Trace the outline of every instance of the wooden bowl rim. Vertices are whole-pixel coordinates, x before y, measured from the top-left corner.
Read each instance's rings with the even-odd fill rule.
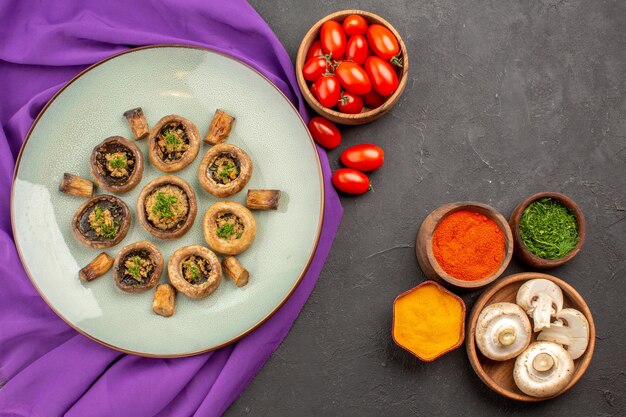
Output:
[[[465,332],[466,306],[463,299],[435,281],[431,280],[425,280],[425,281],[414,287],[398,295],[394,300],[393,305],[392,328],[392,338],[395,344],[413,355],[424,362],[431,362],[452,351],[460,347],[465,342]],[[417,290],[426,285],[433,285],[443,292],[459,301],[462,307],[461,318],[461,326],[459,340],[455,345],[443,351],[437,355],[431,358],[424,358],[415,352],[406,347],[397,341],[395,337],[396,306],[396,302],[401,298]]]
[[[407,49],[402,38],[393,25],[377,14],[363,10],[355,9],[347,9],[334,12],[318,20],[307,32],[304,36],[299,46],[296,58],[296,73],[298,84],[302,93],[306,100],[316,112],[320,111],[330,116],[335,120],[339,119],[357,121],[362,121],[379,115],[385,112],[396,103],[406,87],[408,76],[409,61]],[[384,103],[380,107],[356,114],[348,114],[324,107],[312,94],[302,74],[302,68],[305,62],[306,56],[305,45],[309,39],[315,36],[319,31],[323,23],[329,20],[335,20],[339,18],[344,18],[352,14],[355,14],[363,16],[383,25],[392,32],[398,41],[403,61],[403,65],[399,77],[399,84],[397,89],[391,96],[387,97]],[[389,106],[385,107],[388,102]]]
[[[533,266],[541,268],[552,268],[563,265],[578,255],[586,239],[586,224],[583,212],[574,200],[564,194],[556,192],[539,192],[528,197],[518,204],[513,211],[509,219],[509,224],[513,233],[516,249],[523,254],[522,260]],[[548,197],[558,201],[574,212],[578,226],[579,239],[576,245],[568,254],[561,258],[553,260],[544,259],[534,254],[528,250],[521,237],[519,230],[519,223],[524,210],[533,202],[545,197]]]
[[[468,321],[466,340],[466,349],[468,358],[472,367],[479,378],[491,389],[501,395],[514,400],[528,402],[538,402],[548,400],[561,395],[573,387],[582,377],[586,371],[592,358],[595,347],[595,326],[591,312],[584,298],[570,285],[560,278],[548,274],[535,272],[525,272],[508,275],[488,288],[479,296],[471,310]],[[487,302],[501,289],[515,282],[528,280],[538,278],[548,279],[558,285],[571,301],[578,304],[575,308],[584,314],[589,323],[589,342],[586,350],[581,358],[575,360],[577,368],[572,379],[565,388],[555,395],[548,397],[534,397],[510,391],[500,386],[485,372],[479,359],[475,345],[475,330],[478,317],[481,311],[487,306]]]
[[[426,239],[426,253],[428,260],[436,274],[445,281],[457,287],[464,288],[475,289],[486,286],[502,275],[508,266],[512,258],[514,246],[514,242],[511,230],[509,224],[504,216],[493,207],[484,203],[472,201],[462,201],[460,202],[448,203],[441,206],[432,211],[427,217],[434,216],[436,221],[433,229],[428,231]],[[483,209],[488,212],[491,216],[487,216],[497,224],[503,233],[505,241],[505,256],[499,268],[492,274],[479,280],[471,281],[464,281],[451,276],[442,269],[435,257],[432,248],[432,238],[434,233],[442,219],[451,214],[458,211],[465,210],[473,211],[471,207],[478,207]]]

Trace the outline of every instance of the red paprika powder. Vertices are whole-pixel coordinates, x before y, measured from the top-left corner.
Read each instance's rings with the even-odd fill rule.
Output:
[[[440,267],[452,277],[465,281],[475,281],[486,277],[496,272],[502,263],[505,255],[504,236],[498,225],[492,220],[483,214],[467,210],[461,210],[448,215],[440,221],[433,235],[432,244],[433,253]]]

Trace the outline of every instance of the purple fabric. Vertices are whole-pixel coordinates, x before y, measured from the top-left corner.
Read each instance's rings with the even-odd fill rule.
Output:
[[[182,43],[206,46],[236,56],[261,71],[293,101],[303,116],[307,117],[303,100],[298,90],[292,64],[286,52],[262,18],[244,1],[163,0],[148,2],[117,0],[95,1],[71,0],[59,1],[0,1],[0,125],[0,307],[0,386],[0,415],[19,416],[209,416],[222,414],[242,391],[283,339],[311,292],[321,271],[342,215],[340,203],[331,185],[328,161],[324,152],[319,150],[325,177],[326,205],[323,232],[314,261],[296,292],[271,319],[239,342],[214,352],[181,359],[149,359],[123,354],[100,345],[77,333],[54,314],[38,295],[21,266],[12,237],[9,212],[9,198],[14,162],[28,129],[41,108],[64,83],[88,65],[134,46],[162,43]]]

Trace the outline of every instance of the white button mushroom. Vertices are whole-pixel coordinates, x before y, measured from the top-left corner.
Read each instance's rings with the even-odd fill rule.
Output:
[[[488,358],[493,360],[502,361],[514,358],[527,348],[530,342],[532,334],[530,322],[524,310],[519,306],[515,304],[506,302],[500,302],[489,305],[482,310],[477,320],[475,335],[477,345],[482,354]]]
[[[537,338],[540,341],[550,341],[562,345],[574,360],[579,358],[585,351],[587,347],[589,338],[589,325],[587,320],[583,314],[577,310],[569,308],[565,308],[555,315],[557,320],[551,324],[551,327],[540,332]]]
[[[534,279],[528,281],[522,285],[518,291],[516,299],[516,303],[524,309],[533,319],[534,331],[540,331],[545,328],[549,328],[550,324],[551,316],[555,316],[563,307],[563,296],[560,287],[551,281],[544,279]]]
[[[535,397],[549,397],[557,394],[566,387],[573,377],[574,369],[574,364],[572,358],[563,347],[558,344],[551,342],[533,342],[516,360],[513,374],[515,383],[521,391],[528,395]]]

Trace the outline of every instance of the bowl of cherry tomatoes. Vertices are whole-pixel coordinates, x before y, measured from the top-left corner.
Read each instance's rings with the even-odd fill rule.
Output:
[[[409,63],[406,47],[401,37],[391,24],[376,14],[359,10],[345,10],[330,14],[314,24],[304,37],[299,48],[296,60],[296,71],[298,83],[305,99],[312,108],[319,114],[334,122],[349,125],[356,125],[368,123],[380,117],[396,104],[406,86]]]

